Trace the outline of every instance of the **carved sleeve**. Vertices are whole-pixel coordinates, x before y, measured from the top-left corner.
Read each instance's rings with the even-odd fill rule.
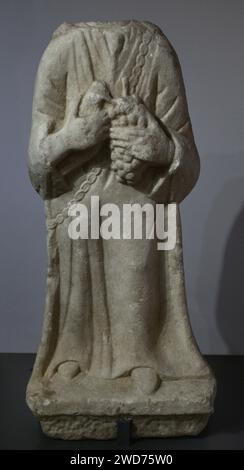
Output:
[[[193,188],[198,178],[200,169],[199,158],[194,139],[189,115],[180,65],[174,51],[167,41],[162,36],[162,42],[158,47],[158,85],[155,114],[160,120],[163,126],[172,140],[174,147],[172,161],[170,167],[166,170],[161,170],[157,169],[152,190],[151,197],[163,202],[181,202]]]
[[[51,134],[59,131],[64,121],[66,101],[66,80],[67,76],[65,44],[58,38],[51,41],[43,55],[39,65],[35,86],[32,116],[32,125],[29,149],[29,171],[32,183],[37,192],[45,199],[55,197],[67,190],[65,180],[61,174],[50,162],[48,158],[49,148],[48,150],[47,139]],[[63,143],[60,139],[60,152]]]

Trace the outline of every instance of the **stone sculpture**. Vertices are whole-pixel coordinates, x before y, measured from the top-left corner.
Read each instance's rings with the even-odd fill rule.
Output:
[[[117,417],[132,417],[134,436],[152,436],[193,435],[203,430],[213,409],[215,381],[211,371],[198,350],[189,325],[185,295],[179,205],[195,185],[199,172],[199,160],[192,132],[180,67],[174,50],[160,30],[149,22],[124,21],[120,22],[63,24],[56,31],[40,62],[35,89],[29,155],[29,172],[34,187],[44,200],[47,220],[48,254],[47,293],[42,339],[27,392],[28,405],[40,420],[44,432],[50,436],[67,439],[94,438],[112,438],[116,436]],[[99,195],[100,204],[112,202],[120,207],[126,203],[177,204],[177,240],[174,250],[158,251],[155,239],[84,239],[72,240],[68,235],[70,204],[81,202],[89,207],[92,195]]]

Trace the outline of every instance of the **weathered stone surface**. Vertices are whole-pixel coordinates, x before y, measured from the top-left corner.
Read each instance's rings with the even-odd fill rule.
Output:
[[[213,410],[215,383],[212,373],[198,350],[189,325],[185,295],[179,204],[193,188],[199,173],[199,160],[193,137],[180,68],[176,55],[168,41],[157,27],[147,22],[125,21],[126,22],[64,24],[55,33],[41,60],[37,76],[33,106],[33,121],[29,153],[29,170],[33,185],[45,201],[48,236],[48,269],[46,306],[42,339],[32,376],[27,391],[27,401],[34,414],[39,417],[44,432],[52,436],[67,439],[94,438],[115,438],[117,417],[133,417],[134,436],[194,435],[201,431]],[[156,239],[124,239],[80,238],[76,240],[69,237],[70,207],[79,201],[90,209],[92,196],[99,196],[99,205],[114,203],[121,210],[125,204],[177,204],[177,235],[175,247],[168,251],[158,251]]]
[[[99,417],[93,416],[72,416],[63,415],[56,417],[46,417],[40,421],[43,432],[53,438],[73,440],[82,439],[116,439],[117,435],[117,421],[114,417],[104,416]],[[133,417],[133,422],[132,437],[138,438],[149,437],[164,437],[190,435],[196,435],[200,433],[206,425],[208,421],[209,415],[202,415],[162,416],[139,416]]]
[[[139,437],[149,437],[192,435],[198,434],[206,424],[210,415],[213,411],[213,403],[215,382],[213,378],[167,380],[161,384],[160,388],[148,397],[134,387],[133,382],[130,377],[120,378],[116,380],[108,380],[104,383],[103,379],[92,378],[76,379],[72,381],[72,390],[69,382],[64,383],[58,377],[49,384],[47,389],[43,383],[35,383],[35,387],[30,388],[28,396],[28,403],[34,414],[39,416],[43,431],[55,438],[78,439],[83,438],[106,439],[116,438],[117,429],[117,418],[122,417],[129,417],[133,419],[133,435]]]

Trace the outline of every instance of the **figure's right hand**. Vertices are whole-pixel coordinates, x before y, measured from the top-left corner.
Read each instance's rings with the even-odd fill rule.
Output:
[[[64,137],[66,146],[71,150],[83,150],[94,146],[104,141],[109,138],[110,119],[105,111],[102,110],[95,113],[89,115],[85,117],[78,117],[74,116],[67,121],[63,129]]]
[[[109,91],[106,84],[100,81],[94,81],[86,92],[84,96],[79,98],[78,102],[74,102],[68,115],[64,130],[66,137],[71,146],[78,150],[80,150],[94,146],[108,139],[109,137],[110,119],[108,111],[104,105],[105,103],[109,103],[111,99]]]

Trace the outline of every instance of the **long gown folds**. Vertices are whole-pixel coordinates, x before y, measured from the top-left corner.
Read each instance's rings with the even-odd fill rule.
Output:
[[[199,173],[199,160],[192,132],[180,68],[175,52],[165,37],[153,24],[126,20],[113,29],[113,23],[88,23],[64,24],[55,33],[40,62],[35,90],[29,167],[33,185],[45,201],[48,236],[48,261],[47,296],[43,331],[34,371],[35,378],[50,377],[64,361],[77,361],[82,372],[95,377],[111,379],[129,375],[137,367],[152,367],[161,378],[194,377],[207,375],[209,371],[197,348],[189,325],[185,295],[180,218],[178,205],[193,188]],[[48,164],[48,155],[42,150],[45,138],[60,131],[79,97],[84,95],[94,81],[99,80],[105,82],[113,98],[121,97],[125,76],[128,82],[128,95],[137,95],[167,131],[174,144],[174,153],[170,167],[165,167],[164,163],[149,167],[137,184],[131,185],[120,184],[111,168],[110,148],[108,142],[104,143],[89,161],[78,152],[72,152],[55,166]],[[120,207],[125,203],[177,204],[177,241],[174,250],[162,251],[157,250],[157,240],[80,239],[74,240],[68,237],[68,226],[71,220],[68,214],[70,202],[80,202],[89,208],[92,195],[99,196],[100,205],[113,202]]]

